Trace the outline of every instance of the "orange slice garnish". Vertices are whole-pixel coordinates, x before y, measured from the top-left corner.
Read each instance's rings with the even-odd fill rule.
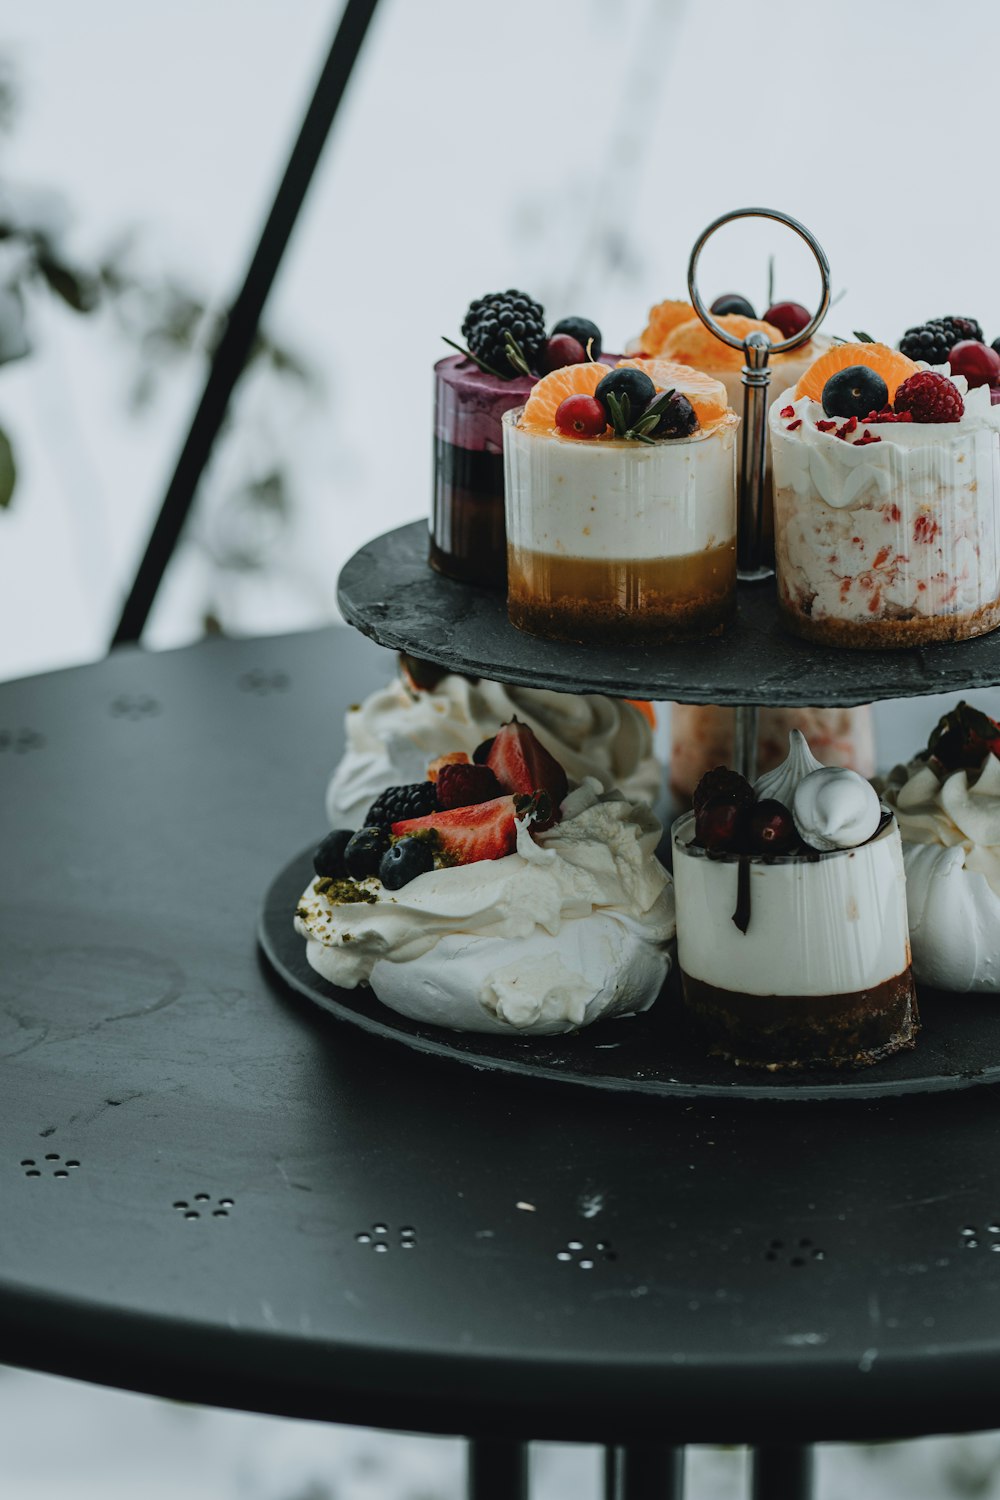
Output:
[[[661,352],[663,357],[700,368],[742,369],[745,358],[742,348],[733,348],[718,338],[696,317],[676,327],[666,341]],[[784,342],[784,336],[778,328],[762,320],[753,319],[739,314],[713,315],[720,326],[742,341],[753,331],[762,331],[775,343]]]
[[[619,362],[619,366],[639,369],[648,375],[658,390],[675,389],[689,400],[703,428],[714,425],[727,415],[729,410],[727,393],[723,383],[695,368],[662,357],[625,359]]]
[[[656,716],[654,707],[651,702],[644,700],[637,700],[627,699],[624,701],[634,708],[647,720],[651,727],[655,729],[656,725]]]
[[[821,402],[823,389],[828,379],[840,370],[856,365],[863,365],[877,372],[885,381],[888,388],[888,398],[891,403],[899,385],[910,376],[918,372],[918,365],[903,354],[879,343],[845,343],[834,345],[813,362],[801,377],[795,389],[794,399],[806,396],[817,402]]]
[[[690,320],[694,315],[694,310],[689,302],[667,299],[652,307],[649,312],[647,326],[639,340],[639,348],[647,355],[651,356],[660,354],[668,337],[677,326]]]
[[[609,365],[590,361],[563,367],[552,372],[540,379],[531,390],[522,415],[521,426],[528,430],[539,432],[551,432],[556,430],[556,412],[564,400],[573,395],[593,395],[598,384],[609,372]]]

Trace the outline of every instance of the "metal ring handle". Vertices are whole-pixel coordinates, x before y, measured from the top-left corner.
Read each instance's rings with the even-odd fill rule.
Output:
[[[728,212],[715,220],[701,233],[692,250],[688,268],[688,290],[693,307],[704,325],[717,337],[731,347],[744,350],[744,341],[719,325],[705,306],[698,291],[695,279],[698,262],[702,251],[709,238],[722,226],[737,219],[761,217],[778,222],[793,230],[810,247],[819,267],[823,289],[820,307],[808,325],[791,338],[770,345],[770,352],[775,354],[787,352],[807,342],[817,330],[829,308],[831,291],[829,262],[820,244],[803,224],[780,211],[762,208],[747,208]]]

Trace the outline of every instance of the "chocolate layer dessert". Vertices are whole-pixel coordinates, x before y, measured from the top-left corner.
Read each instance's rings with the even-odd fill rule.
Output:
[[[739,1064],[770,1068],[871,1065],[914,1043],[919,1024],[911,970],[901,842],[897,826],[869,783],[850,769],[819,765],[799,731],[791,732],[789,759],[751,786],[734,772],[720,768],[705,775],[695,792],[695,811],[678,819],[673,828],[674,870],[683,1004],[693,1027],[710,1051]]]

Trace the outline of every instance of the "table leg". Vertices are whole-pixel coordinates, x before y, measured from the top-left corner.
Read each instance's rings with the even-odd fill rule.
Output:
[[[468,1446],[468,1465],[467,1492],[468,1500],[528,1500],[528,1443],[499,1439],[470,1439]]]
[[[682,1500],[684,1485],[684,1448],[659,1444],[634,1444],[624,1446],[610,1447],[605,1450],[605,1500]]]
[[[806,1445],[757,1446],[751,1450],[752,1500],[811,1500],[813,1492],[813,1447]]]

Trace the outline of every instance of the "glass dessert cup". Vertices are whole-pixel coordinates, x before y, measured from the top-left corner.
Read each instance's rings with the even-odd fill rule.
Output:
[[[807,640],[849,648],[889,648],[976,637],[1000,627],[1000,442],[996,428],[970,409],[978,392],[969,392],[964,420],[945,424],[859,424],[848,441],[816,427],[817,403],[797,401],[792,409],[774,402],[769,417],[775,484],[775,532],[779,611],[786,628]]]
[[[879,831],[867,843],[851,848],[778,857],[711,853],[694,844],[695,815],[684,814],[673,824],[674,877],[683,1004],[695,1030],[711,1051],[735,1063],[768,1068],[865,1066],[912,1045],[920,1022],[911,970],[901,841],[895,821],[886,813]]]
[[[441,359],[435,366],[434,483],[429,562],[438,572],[458,581],[503,588],[506,578],[506,540],[504,522],[503,446],[501,420],[505,411],[523,404],[534,381],[525,375],[506,380],[483,371],[461,354]]]
[[[736,598],[736,416],[732,414],[689,438],[647,443],[617,439],[581,440],[522,428],[513,410],[503,416],[508,550],[508,612],[513,625],[537,636],[579,642],[602,640],[672,642],[719,635],[734,617]]]
[[[873,718],[870,706],[846,708],[803,707],[799,708],[760,708],[758,720],[757,773],[765,773],[783,762],[787,753],[789,730],[799,728],[822,763],[849,767],[868,779],[876,772]],[[702,776],[713,767],[735,763],[735,711],[729,707],[672,703],[670,711],[669,789],[680,806],[689,806],[696,787]]]

